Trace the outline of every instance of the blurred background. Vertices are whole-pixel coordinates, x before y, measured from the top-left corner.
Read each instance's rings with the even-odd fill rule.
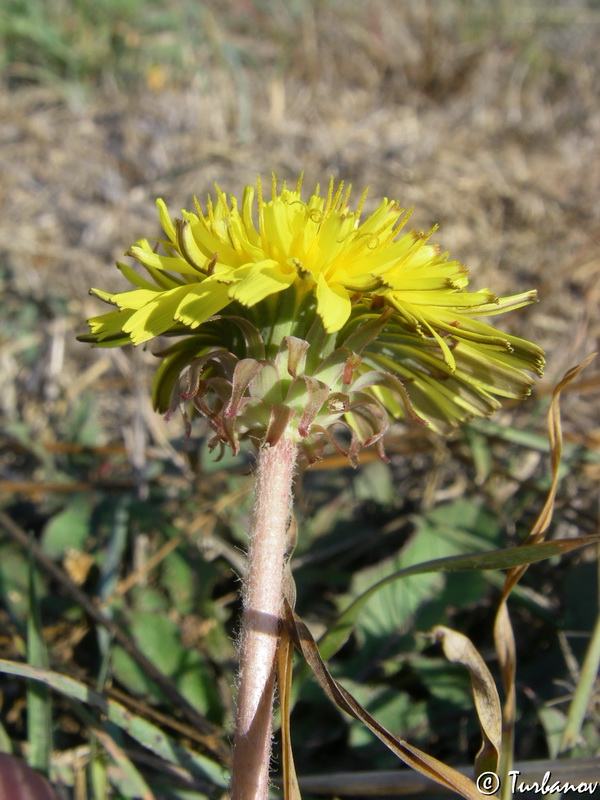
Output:
[[[151,352],[96,350],[75,341],[87,318],[106,309],[87,294],[90,286],[116,291],[122,286],[114,263],[136,239],[160,235],[154,199],[163,196],[173,214],[206,197],[215,183],[236,194],[259,173],[293,181],[304,170],[306,190],[333,177],[353,183],[357,199],[368,184],[372,204],[385,195],[414,210],[410,226],[425,230],[440,224],[434,239],[471,270],[471,285],[503,294],[538,289],[541,303],[499,319],[499,326],[544,346],[548,370],[525,405],[471,425],[449,442],[402,424],[388,438],[389,466],[366,454],[355,473],[332,455],[298,482],[300,537],[296,566],[300,612],[321,632],[349,600],[399,564],[516,543],[524,537],[543,502],[549,479],[545,415],[552,388],[565,371],[598,348],[600,279],[600,105],[600,2],[590,0],[162,0],[5,0],[0,11],[0,486],[2,509],[22,531],[33,532],[45,555],[94,598],[191,703],[225,735],[230,729],[239,560],[252,505],[248,455],[216,462],[207,454],[201,426],[186,443],[179,419],[166,424],[151,409],[148,397],[154,362]],[[466,678],[413,632],[442,621],[469,634],[493,664],[491,626],[501,578],[477,575],[401,582],[372,602],[333,670],[390,728],[453,764],[467,763],[479,747]],[[598,605],[594,553],[532,568],[514,604],[520,658],[518,758],[555,757]],[[42,623],[52,668],[95,682],[103,663],[105,692],[119,691],[144,714],[180,715],[142,670],[38,563]],[[593,364],[563,398],[565,461],[553,537],[597,532],[599,462],[598,364]],[[389,767],[394,759],[357,726],[329,708],[315,687],[305,683],[293,711],[301,772]],[[4,525],[0,537],[0,657],[24,659],[30,576],[26,551]],[[66,783],[93,758],[89,722],[56,697],[52,726],[54,759],[68,764]],[[28,753],[24,686],[9,678],[2,682],[2,749]],[[571,755],[593,755],[600,743],[598,694],[588,693],[582,735]],[[114,787],[123,779],[114,758],[103,761]],[[139,753],[129,741],[120,742],[141,770]],[[163,796],[183,797],[174,777]]]

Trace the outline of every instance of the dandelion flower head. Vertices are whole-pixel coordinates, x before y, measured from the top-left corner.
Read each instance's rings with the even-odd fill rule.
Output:
[[[307,200],[303,199],[301,178],[293,189],[273,178],[268,200],[261,180],[245,189],[240,203],[217,187],[215,198],[174,220],[161,199],[156,202],[165,236],[153,245],[143,238],[127,252],[143,267],[144,275],[125,264],[117,264],[134,289],[118,293],[91,291],[117,309],[89,320],[91,334],[79,338],[99,346],[137,345],[159,337],[176,337],[175,343],[162,351],[154,386],[154,405],[163,412],[190,401],[201,414],[208,417],[218,439],[236,447],[240,438],[273,441],[286,430],[310,448],[337,423],[350,431],[354,453],[360,444],[379,442],[391,418],[410,416],[444,434],[472,416],[488,415],[499,408],[499,397],[524,398],[532,385],[530,373],[541,373],[544,361],[540,348],[524,339],[502,333],[481,318],[521,307],[537,300],[533,291],[500,298],[488,289],[468,291],[468,270],[430,242],[430,234],[405,229],[410,215],[396,201],[385,199],[363,220],[364,193],[354,209],[350,204],[351,187],[331,181],[323,194],[318,185]]]

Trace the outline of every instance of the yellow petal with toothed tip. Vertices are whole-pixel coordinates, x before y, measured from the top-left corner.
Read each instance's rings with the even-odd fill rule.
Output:
[[[417,275],[410,273],[407,275],[399,275],[393,278],[393,283],[389,275],[383,275],[379,276],[382,284],[392,290],[393,292],[401,295],[406,292],[410,292],[412,298],[412,293],[416,291],[425,292],[439,292],[446,300],[446,304],[450,304],[449,302],[452,296],[452,292],[461,287],[448,277],[441,274],[433,274],[429,276]],[[485,302],[487,297],[483,297],[480,302]],[[466,296],[472,297],[472,294]]]
[[[88,320],[88,324],[93,335],[100,341],[108,337],[122,333],[122,326],[131,316],[135,312],[131,309],[126,311],[112,311],[105,314],[94,317]]]
[[[175,314],[175,320],[189,326],[193,329],[197,328],[200,324],[216,314],[229,304],[228,290],[229,286],[209,280],[205,280],[200,284],[191,286],[185,298],[180,304]]]
[[[235,275],[243,275],[242,280],[229,287],[229,296],[232,300],[236,300],[246,306],[253,306],[268,296],[279,292],[289,287],[296,279],[296,271],[289,267],[283,267],[277,260],[267,259],[255,264],[246,265],[235,271]]]
[[[496,296],[487,290],[482,290],[474,292],[457,292],[450,289],[443,291],[438,290],[420,291],[397,291],[393,293],[394,299],[399,303],[408,302],[413,306],[425,307],[436,306],[448,309],[473,309],[483,305],[488,305],[494,302]]]
[[[148,303],[155,300],[164,294],[158,290],[154,291],[146,289],[139,289],[121,293],[110,296],[110,302],[117,305],[121,309],[130,309],[137,310],[142,308]]]
[[[434,338],[441,349],[444,361],[452,373],[456,370],[456,365],[454,357],[448,344],[432,325],[437,321],[430,315],[426,314],[420,306],[416,306],[404,300],[398,300],[394,295],[394,305],[397,310],[410,321],[411,324],[416,324],[417,328],[422,330],[425,329]]]
[[[90,294],[94,295],[105,302],[115,304],[115,301],[112,299],[116,296],[114,294],[106,291],[94,288],[90,288]]]
[[[470,382],[483,390],[505,397],[521,399],[529,394],[533,379],[511,363],[463,342],[458,342],[455,352],[459,368],[464,373],[468,373]]]
[[[514,310],[538,301],[537,291],[534,290],[511,296],[503,297],[497,297],[495,302],[489,306],[483,306],[472,309],[470,313],[478,316],[485,315],[494,315],[499,313],[503,313],[508,310]]]
[[[127,280],[133,285],[143,289],[152,290],[156,291],[156,286],[137,273],[133,268],[120,262],[117,262],[117,266]]]
[[[317,308],[317,312],[321,318],[325,329],[329,334],[337,331],[344,325],[351,313],[351,303],[348,295],[348,291],[341,285],[329,285],[321,274],[319,275],[316,286]]]
[[[161,293],[133,314],[123,327],[124,333],[130,333],[133,344],[139,344],[164,333],[174,326],[176,310],[184,297],[190,292],[190,286],[183,286]]]
[[[245,188],[243,196],[241,217],[243,225],[251,242],[257,246],[260,242],[260,235],[255,228],[253,220],[252,207],[254,199],[254,187],[250,185]]]
[[[190,275],[197,277],[202,274],[198,270],[179,257],[163,256],[148,250],[139,246],[134,246],[130,249],[129,254],[136,258],[139,262],[146,266],[161,270],[165,270]]]
[[[203,273],[206,273],[208,265],[214,254],[210,252],[210,256],[199,247],[193,235],[191,224],[189,221],[178,221],[177,232],[177,242],[179,250],[186,260]]]
[[[174,225],[168,211],[166,204],[162,198],[157,198],[156,203],[158,208],[160,221],[164,231],[172,242],[176,242],[176,234]]]

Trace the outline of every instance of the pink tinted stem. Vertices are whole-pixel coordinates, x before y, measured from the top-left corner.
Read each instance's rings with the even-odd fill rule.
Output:
[[[293,479],[297,453],[296,444],[283,437],[275,445],[262,447],[259,452],[255,488],[255,506],[249,553],[248,572],[244,594],[244,607],[240,654],[240,675],[232,779],[232,800],[266,800],[268,792],[275,672],[275,661],[279,632],[279,622],[283,598],[283,577],[287,543],[287,530],[291,511]]]

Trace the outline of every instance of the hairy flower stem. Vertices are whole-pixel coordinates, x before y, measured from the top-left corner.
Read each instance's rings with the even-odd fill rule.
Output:
[[[287,531],[291,508],[292,485],[297,452],[296,444],[283,436],[275,445],[263,447],[259,452],[255,489],[255,510],[250,544],[248,572],[244,594],[244,608],[240,655],[240,675],[232,779],[232,800],[266,800],[268,793],[268,781],[271,747],[272,719],[275,673],[275,660],[279,630],[279,622],[283,598],[283,579],[287,542]]]

